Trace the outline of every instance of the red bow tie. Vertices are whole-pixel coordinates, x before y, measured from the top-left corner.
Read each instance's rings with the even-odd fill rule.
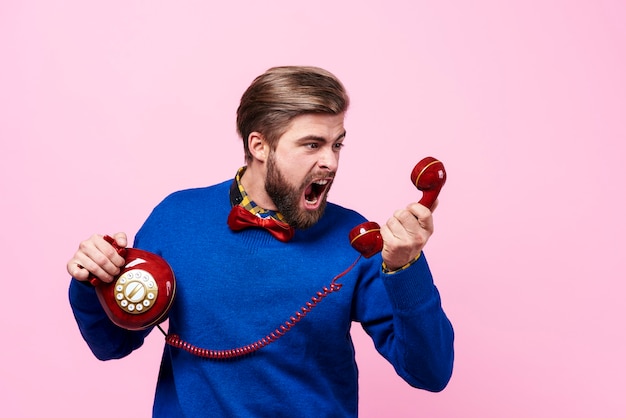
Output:
[[[231,230],[238,231],[250,227],[259,227],[265,229],[273,235],[274,237],[283,242],[289,241],[294,236],[294,229],[288,224],[277,220],[273,218],[263,218],[256,216],[238,204],[232,207],[231,211],[228,217],[227,222]]]

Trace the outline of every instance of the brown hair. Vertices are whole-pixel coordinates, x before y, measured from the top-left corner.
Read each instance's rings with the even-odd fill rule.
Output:
[[[255,79],[242,96],[237,112],[237,130],[243,140],[246,161],[251,162],[252,156],[248,147],[248,136],[253,132],[258,132],[262,134],[272,149],[275,149],[278,140],[287,129],[292,119],[300,115],[310,113],[324,113],[336,115],[343,113],[347,110],[349,103],[349,98],[343,85],[334,75],[323,69],[315,67],[291,66],[271,68]]]

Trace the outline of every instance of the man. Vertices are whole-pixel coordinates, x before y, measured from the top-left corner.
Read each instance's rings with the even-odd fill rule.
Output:
[[[247,166],[238,169],[235,178],[210,187],[181,191],[169,196],[155,208],[135,237],[135,247],[161,255],[171,265],[177,280],[177,294],[169,315],[169,332],[198,347],[223,351],[247,345],[268,335],[349,266],[358,255],[348,242],[349,231],[365,219],[357,213],[326,201],[334,178],[345,136],[344,117],[350,102],[341,82],[325,70],[309,67],[276,67],[259,76],[242,96],[237,117],[238,130],[243,140]],[[340,279],[341,290],[331,292],[281,337],[250,354],[227,360],[205,359],[172,345],[165,345],[152,413],[158,417],[199,416],[245,417],[250,416],[357,416],[357,369],[350,333],[351,322],[359,322],[373,340],[377,349],[410,385],[430,391],[442,391],[451,376],[453,360],[453,329],[441,307],[439,295],[422,251],[434,228],[431,211],[418,203],[397,211],[380,230],[385,244],[381,254],[362,259]],[[82,334],[95,355],[102,360],[126,356],[139,347],[151,329],[136,331],[123,330],[109,321],[88,281],[90,273],[106,282],[111,282],[125,262],[99,234],[84,241],[66,266],[72,278],[69,297]],[[242,210],[288,231],[277,237],[262,227],[243,227],[234,219]],[[120,232],[113,237],[121,248],[127,245],[126,235]]]

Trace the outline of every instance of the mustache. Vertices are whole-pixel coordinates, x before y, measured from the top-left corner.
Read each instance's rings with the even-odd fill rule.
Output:
[[[334,180],[334,179],[336,175],[336,171],[326,171],[324,172],[312,173],[308,175],[307,176],[303,182],[303,183],[307,185],[314,181],[314,180],[321,179],[327,179]]]

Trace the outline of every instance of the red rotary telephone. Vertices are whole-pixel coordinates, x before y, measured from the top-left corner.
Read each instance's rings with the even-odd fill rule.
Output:
[[[411,173],[411,180],[418,190],[423,191],[423,196],[419,203],[431,209],[441,190],[447,179],[447,175],[444,167],[442,163],[433,157],[426,157],[416,164]],[[383,241],[380,231],[380,226],[375,222],[365,222],[351,229],[349,236],[351,245],[365,257],[368,258],[381,251],[383,247]]]
[[[106,284],[91,274],[89,279],[90,283],[95,286],[97,296],[107,315],[113,323],[123,328],[131,330],[141,330],[160,323],[165,320],[170,309],[176,292],[176,281],[172,270],[168,263],[158,255],[145,251],[133,248],[120,248],[111,236],[104,236],[105,240],[110,243],[125,260],[125,266],[112,282]]]

